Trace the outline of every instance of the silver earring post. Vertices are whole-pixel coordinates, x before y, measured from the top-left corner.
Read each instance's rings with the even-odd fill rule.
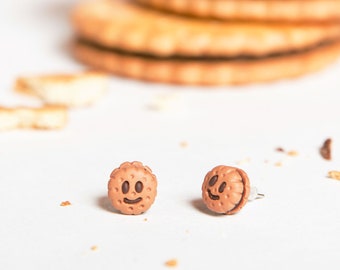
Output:
[[[261,193],[259,193],[257,188],[255,187],[251,187],[250,190],[250,194],[248,198],[248,201],[251,201],[264,198],[265,195]]]

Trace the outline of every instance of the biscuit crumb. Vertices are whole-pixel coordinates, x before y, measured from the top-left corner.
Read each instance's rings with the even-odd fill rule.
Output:
[[[41,129],[45,130],[52,129],[61,129],[66,125],[68,117],[68,112],[66,108],[61,106],[49,106],[45,106],[39,107],[32,108],[34,107],[0,107],[0,129],[1,131],[17,129],[21,128],[26,129],[30,128],[33,129]]]
[[[70,206],[72,204],[68,201],[64,201],[62,202],[61,202],[60,206],[64,206],[62,207],[66,206]]]
[[[152,110],[159,111],[164,111],[170,109],[175,106],[177,106],[177,101],[176,103],[177,95],[173,94],[160,94],[162,95],[158,95],[154,96],[153,100],[148,104],[148,108]]]
[[[291,157],[295,156],[298,156],[299,153],[297,151],[293,150],[289,151],[287,153],[288,156],[293,156]]]
[[[325,140],[321,148],[320,149],[320,153],[322,157],[326,160],[330,160],[332,159],[331,150],[332,140],[333,139],[329,138]]]
[[[146,218],[142,219],[146,222],[149,220]]]
[[[340,171],[329,171],[328,173],[328,177],[336,180],[340,180]]]
[[[93,251],[94,251],[98,250],[98,246],[94,245],[93,246],[92,245],[90,249]]]
[[[282,167],[283,163],[282,165],[282,162],[276,162],[274,165],[277,167]]]
[[[109,75],[105,73],[94,71],[84,71],[84,72],[68,74],[59,74],[37,75],[17,78],[15,85],[15,89],[18,93],[39,97],[45,104],[56,105],[60,105],[68,107],[85,107],[93,104],[108,92],[109,86]]]
[[[294,150],[287,151],[283,148],[282,147],[278,147],[274,150],[281,153],[285,153],[289,156],[297,156],[299,155],[298,151]]]
[[[251,159],[248,157],[246,158],[245,158],[241,160],[236,162],[237,165],[242,165],[250,163]]]
[[[166,261],[165,264],[167,267],[175,267],[179,264],[178,263],[176,259],[173,259]]]
[[[183,148],[187,148],[188,147],[188,143],[185,141],[181,141],[180,143],[180,147]]]

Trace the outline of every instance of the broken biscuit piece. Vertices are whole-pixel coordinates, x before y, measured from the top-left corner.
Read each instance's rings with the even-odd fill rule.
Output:
[[[170,260],[169,260],[165,262],[165,266],[170,267],[177,267],[178,266],[178,262],[177,259],[172,259]]]
[[[66,124],[68,115],[66,107],[55,106],[45,106],[40,108],[20,107],[11,108],[5,107],[0,107],[0,131],[21,128],[46,129],[58,129],[63,128]]]
[[[101,98],[107,91],[109,87],[109,77],[106,73],[91,71],[75,74],[60,74],[23,77],[19,77],[16,81],[15,86],[15,90],[20,93],[32,95],[38,97],[47,104],[54,105],[60,105],[70,107],[79,107],[91,105]]]
[[[329,171],[328,173],[328,177],[336,180],[340,180],[340,171]]]
[[[325,140],[321,148],[320,149],[320,153],[322,157],[326,160],[331,160],[332,158],[332,153],[331,148],[332,144],[332,140],[333,139],[329,138]]]
[[[60,204],[60,206],[64,206],[62,207],[66,206],[70,206],[72,204],[68,201],[62,201]]]

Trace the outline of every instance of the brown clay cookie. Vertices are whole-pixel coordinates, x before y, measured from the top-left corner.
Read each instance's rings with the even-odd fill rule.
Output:
[[[214,18],[226,20],[231,19],[249,20],[286,21],[317,21],[340,20],[340,1],[336,0],[138,0],[136,1],[157,8],[182,14],[204,17]]]
[[[5,107],[0,107],[0,130],[8,130],[21,128],[44,129],[59,129],[64,127],[67,122],[68,112],[65,107],[51,106],[44,106],[39,108],[23,107],[15,107],[11,108]]]
[[[180,84],[211,85],[241,84],[270,81],[287,78],[295,77],[320,70],[329,64],[335,61],[340,54],[340,42],[338,42],[295,54],[249,60],[204,60],[166,59],[146,57],[129,54],[123,54],[113,50],[107,50],[82,43],[75,44],[74,53],[78,59],[87,64],[121,76],[131,77],[137,79],[158,82]]]
[[[218,213],[227,214],[234,214],[241,210],[242,207],[247,203],[250,192],[250,185],[249,180],[247,174],[243,170],[233,167],[221,165],[212,169],[205,177],[202,187],[202,197],[204,202],[208,208],[214,212]]]
[[[267,23],[227,22],[212,20],[205,20],[173,15],[146,8],[128,1],[116,0],[100,0],[86,3],[80,3],[74,10],[72,19],[76,34],[83,39],[107,47],[135,53],[149,54],[157,56],[166,57],[175,55],[189,57],[226,57],[242,55],[259,56],[296,50],[300,50],[327,41],[336,39],[340,37],[340,23],[297,24]]]
[[[145,166],[140,162],[134,161],[136,162],[125,162],[120,165],[120,167],[112,171],[108,185],[108,196],[113,206],[122,213],[135,215],[140,214],[148,210],[154,202],[157,192],[157,180],[155,175],[154,175],[149,167]]]

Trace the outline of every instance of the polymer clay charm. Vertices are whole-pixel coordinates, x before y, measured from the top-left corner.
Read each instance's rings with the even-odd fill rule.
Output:
[[[152,172],[150,168],[137,161],[132,162],[125,162],[121,164],[119,168],[114,169],[111,174],[108,184],[108,196],[113,206],[118,210],[124,214],[137,215],[147,211],[153,203],[157,194],[157,181],[156,177]]]
[[[214,212],[229,215],[239,212],[246,203],[250,200],[263,197],[263,194],[258,194],[256,188],[251,188],[248,176],[244,171],[238,168],[221,165],[210,170],[205,177],[202,187],[202,197],[204,202],[209,209]]]

